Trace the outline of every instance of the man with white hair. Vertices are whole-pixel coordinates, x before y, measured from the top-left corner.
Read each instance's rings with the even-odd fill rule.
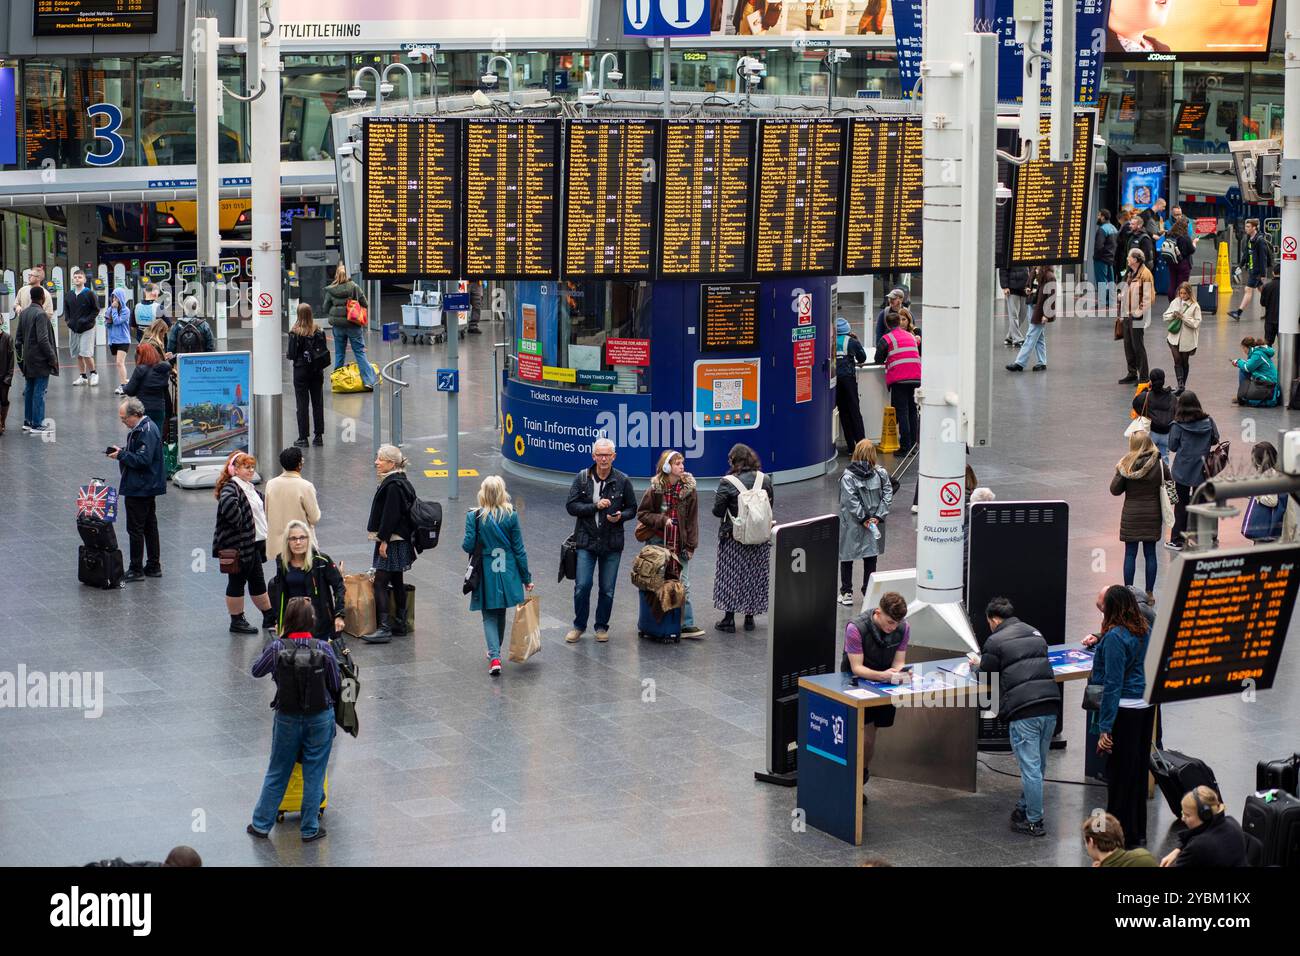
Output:
[[[575,614],[573,627],[565,636],[566,643],[576,643],[585,631],[590,613],[590,596],[597,569],[599,569],[599,593],[595,615],[595,637],[598,642],[606,642],[624,540],[624,524],[635,518],[639,503],[629,477],[613,467],[616,451],[613,441],[603,437],[593,443],[593,465],[579,472],[571,485],[565,509],[576,518],[574,537],[577,552],[577,567],[574,598]]]

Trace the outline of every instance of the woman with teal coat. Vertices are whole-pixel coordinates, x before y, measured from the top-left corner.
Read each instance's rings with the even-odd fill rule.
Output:
[[[467,514],[462,549],[472,555],[481,542],[482,561],[480,582],[472,592],[470,610],[479,610],[482,614],[490,676],[498,676],[501,670],[501,650],[507,609],[524,603],[525,592],[533,589],[520,523],[502,479],[498,476],[489,476],[483,480],[477,496],[478,507]]]
[[[1238,395],[1233,404],[1260,407],[1274,407],[1280,403],[1280,388],[1278,382],[1278,371],[1273,362],[1274,350],[1262,340],[1247,336],[1240,343],[1245,358],[1231,361],[1238,370]]]

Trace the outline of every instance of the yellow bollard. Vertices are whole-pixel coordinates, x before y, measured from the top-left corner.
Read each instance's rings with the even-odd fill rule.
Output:
[[[1226,240],[1219,243],[1217,254],[1217,258],[1215,274],[1215,283],[1220,295],[1231,295],[1232,291],[1231,282],[1231,268],[1229,260],[1228,244]]]
[[[900,447],[897,422],[895,409],[891,405],[884,408],[880,443],[877,450],[883,453],[893,453],[898,451]]]

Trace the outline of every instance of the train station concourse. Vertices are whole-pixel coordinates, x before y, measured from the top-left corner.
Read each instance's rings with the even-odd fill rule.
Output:
[[[1091,930],[1282,928],[1286,869],[1300,866],[1300,657],[1285,651],[1300,583],[1300,119],[1283,108],[1300,94],[1300,42],[1284,29],[1300,1],[1141,3],[877,0],[436,4],[345,0],[17,1],[0,6],[0,688],[0,866],[25,872],[19,921],[180,938],[188,892],[162,870],[202,866],[210,893],[232,872],[253,887],[291,866],[311,891],[326,867],[366,867],[384,898],[415,901],[399,867],[834,867],[917,872],[897,913],[915,919],[970,866],[1003,870],[978,893],[1031,896],[1048,866]]]

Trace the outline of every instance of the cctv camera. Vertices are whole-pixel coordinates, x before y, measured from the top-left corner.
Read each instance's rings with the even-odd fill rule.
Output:
[[[495,86],[498,82],[498,76],[494,73],[485,73],[481,78],[481,83],[485,86]]]
[[[475,90],[472,96],[472,100],[475,105],[481,108],[485,108],[491,106],[492,102],[486,94],[481,90]]]
[[[353,155],[355,151],[355,144],[346,143],[340,145],[337,150],[338,155],[345,158]]]
[[[382,82],[380,85],[380,93],[386,96],[393,93],[395,86],[390,82]]]
[[[842,48],[838,48],[828,51],[826,58],[828,62],[833,65],[849,60],[852,56],[849,50]]]
[[[360,102],[364,100],[367,94],[364,89],[358,88],[352,88],[347,91],[347,95],[349,99],[355,102]]]
[[[623,81],[624,75],[621,71],[615,70],[611,70],[606,74],[607,78],[616,83]]]
[[[1000,181],[995,189],[995,200],[998,205],[1004,204],[1014,197],[1011,189]]]
[[[738,70],[748,75],[755,76],[764,72],[765,70],[763,62],[755,57],[749,56],[742,56],[738,62]]]

